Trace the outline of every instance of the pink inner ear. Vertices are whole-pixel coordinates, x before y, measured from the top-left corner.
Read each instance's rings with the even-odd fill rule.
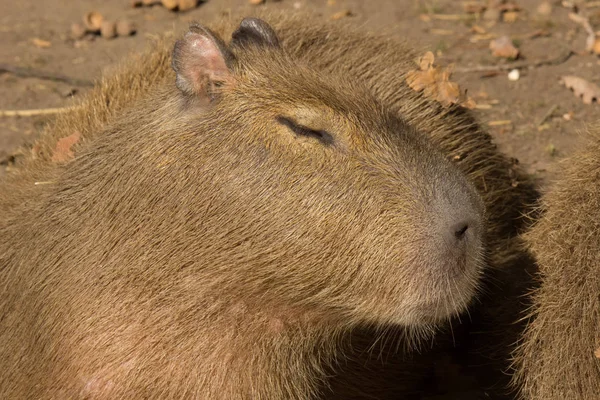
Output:
[[[174,54],[177,74],[178,86],[183,91],[200,96],[209,96],[212,88],[215,86],[215,82],[226,82],[230,77],[230,72],[226,64],[224,56],[218,46],[212,38],[195,32],[188,32],[185,36],[182,42],[179,43]]]

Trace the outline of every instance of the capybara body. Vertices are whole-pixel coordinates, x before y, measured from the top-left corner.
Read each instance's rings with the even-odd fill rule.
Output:
[[[517,353],[518,382],[522,387],[523,398],[530,400],[589,399],[600,398],[600,323],[600,129],[596,125],[584,137],[585,148],[561,162],[559,177],[542,197],[543,214],[537,223],[525,236],[528,245],[534,254],[539,265],[540,286],[534,293],[531,319]]]
[[[59,119],[23,170],[3,181],[0,257],[3,288],[0,304],[0,395],[11,398],[319,398],[331,366],[339,365],[347,349],[344,341],[358,327],[399,326],[417,336],[465,309],[477,289],[484,264],[482,236],[486,236],[486,267],[501,274],[510,267],[524,203],[533,196],[529,184],[501,154],[463,109],[445,110],[409,90],[401,77],[410,68],[414,53],[397,41],[366,35],[349,27],[314,24],[284,18],[271,19],[278,37],[263,23],[226,24],[216,29],[230,44],[200,26],[194,26],[173,51],[175,75],[170,70],[172,46],[164,46],[105,81],[85,100],[81,109]],[[55,139],[77,131],[83,134],[75,159],[62,166],[49,161]],[[490,219],[483,220],[482,197]],[[454,160],[467,179],[444,157]]]

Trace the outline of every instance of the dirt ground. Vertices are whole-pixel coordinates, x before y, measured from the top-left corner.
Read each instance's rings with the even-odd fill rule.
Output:
[[[299,9],[317,10],[324,19],[342,15],[371,30],[386,30],[406,39],[424,52],[430,50],[435,53],[437,65],[455,64],[454,80],[473,97],[477,104],[476,113],[482,124],[487,125],[501,149],[518,160],[544,184],[553,176],[548,167],[574,150],[578,134],[586,125],[600,120],[600,105],[596,102],[588,106],[558,81],[562,76],[573,75],[600,85],[600,57],[585,52],[587,33],[583,26],[569,18],[573,2],[532,0],[493,1],[421,0],[291,0],[269,1],[261,5],[251,5],[248,0],[210,0],[200,3],[197,8],[186,12],[169,11],[160,5],[132,9],[130,0],[21,0],[17,2],[0,0],[0,161],[0,171],[6,171],[20,155],[20,146],[31,142],[52,117],[47,115],[18,117],[3,115],[1,111],[63,108],[90,88],[85,84],[100,77],[103,69],[126,57],[129,53],[142,50],[157,34],[183,27],[191,20],[204,21],[228,11],[267,7],[292,13]],[[99,11],[108,21],[126,17],[135,23],[138,32],[133,36],[109,40],[99,37],[76,40],[71,38],[71,23],[82,21],[82,16],[91,11]],[[505,60],[492,56],[489,46],[491,40],[507,34],[520,51],[518,60]],[[600,30],[600,1],[578,1],[579,14],[586,16],[595,30]],[[68,76],[71,82],[31,77],[40,73]],[[520,78],[514,82],[508,79],[511,64],[520,68]],[[481,4],[496,10],[482,12]]]

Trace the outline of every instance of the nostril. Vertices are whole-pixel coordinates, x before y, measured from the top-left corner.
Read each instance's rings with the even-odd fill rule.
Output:
[[[469,227],[468,223],[462,223],[455,225],[453,229],[456,239],[461,240],[465,235]]]

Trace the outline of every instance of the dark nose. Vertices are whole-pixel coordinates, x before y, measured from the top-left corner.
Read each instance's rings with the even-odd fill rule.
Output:
[[[462,222],[455,224],[452,228],[452,232],[454,233],[454,237],[458,240],[462,240],[465,236],[469,228],[469,224],[466,222]]]

